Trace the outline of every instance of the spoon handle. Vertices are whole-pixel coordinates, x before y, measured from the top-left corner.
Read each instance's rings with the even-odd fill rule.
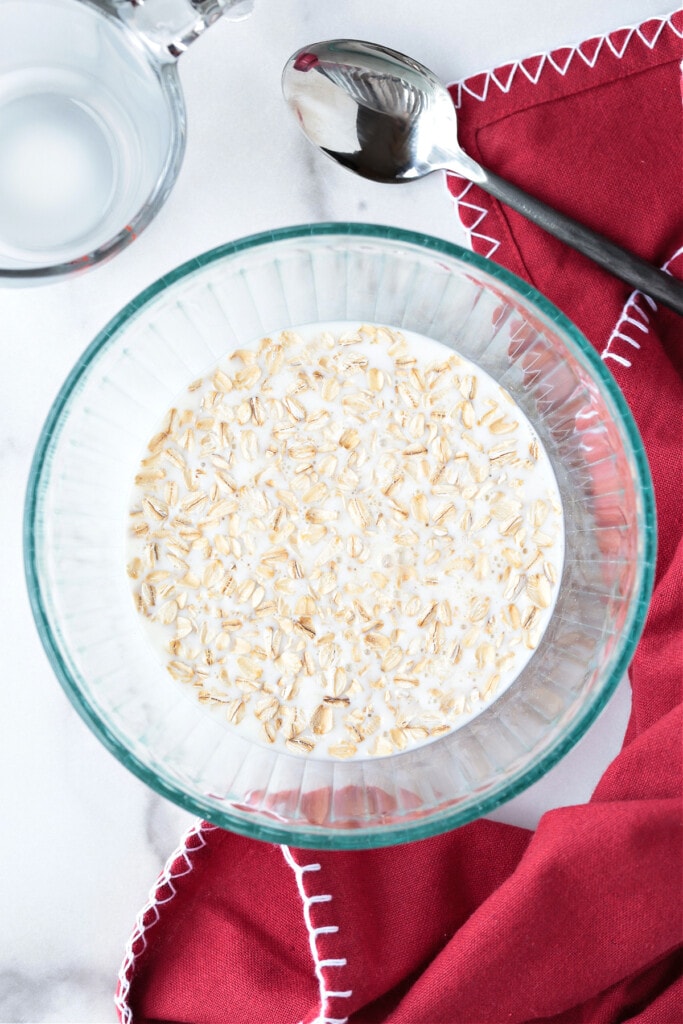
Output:
[[[477,181],[479,187],[541,227],[546,231],[588,257],[617,277],[654,299],[683,315],[683,283],[653,265],[620,247],[604,237],[526,193],[521,189],[483,168],[485,178]]]

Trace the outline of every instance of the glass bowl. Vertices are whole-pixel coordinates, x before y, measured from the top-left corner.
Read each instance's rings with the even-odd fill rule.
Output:
[[[141,293],[112,320],[90,345],[61,389],[44,426],[31,471],[25,514],[25,562],[31,601],[40,636],[58,678],[79,713],[120,761],[158,792],[216,824],[256,838],[318,848],[357,848],[395,844],[442,832],[482,816],[536,781],[572,747],[604,707],[628,664],[644,623],[652,584],[655,550],[655,515],[651,482],[639,435],[618,387],[581,333],[537,291],[497,265],[444,241],[391,228],[354,224],[320,224],[263,234],[225,245],[188,262]],[[555,609],[539,647],[516,681],[475,719],[437,741],[387,757],[339,762],[308,759],[250,742],[181,691],[155,655],[136,614],[125,569],[128,502],[140,452],[177,394],[228,352],[278,330],[318,321],[376,322],[413,331],[456,348],[507,388],[534,426],[551,459],[563,501],[566,524],[565,562]]]

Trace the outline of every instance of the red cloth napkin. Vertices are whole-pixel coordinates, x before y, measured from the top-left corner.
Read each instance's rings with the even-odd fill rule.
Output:
[[[654,479],[659,518],[659,552],[655,592],[644,635],[631,668],[633,711],[624,749],[607,770],[589,804],[547,812],[535,832],[482,820],[437,838],[391,849],[353,853],[311,852],[252,841],[204,824],[191,831],[169,862],[133,933],[121,974],[117,1002],[123,1024],[295,1024],[299,1022],[414,1024],[617,1024],[672,1024],[683,1019],[681,753],[683,642],[683,544],[680,417],[683,406],[683,320],[644,298],[463,181],[453,177],[448,182],[474,247],[531,281],[574,320],[603,356],[629,401],[645,441]],[[683,11],[469,78],[451,90],[460,112],[462,146],[476,159],[555,206],[683,278],[683,156],[680,61],[683,56]]]

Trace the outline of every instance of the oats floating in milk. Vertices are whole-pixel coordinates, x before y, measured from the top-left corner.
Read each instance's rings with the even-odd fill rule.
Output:
[[[192,382],[150,442],[136,477],[130,521],[131,555],[128,568],[138,609],[171,677],[195,693],[197,699],[254,740],[312,758],[387,756],[448,734],[492,702],[519,674],[537,646],[552,613],[562,568],[564,535],[561,499],[548,457],[518,405],[486,373],[439,342],[386,327],[322,324],[280,333],[231,354],[203,379]]]

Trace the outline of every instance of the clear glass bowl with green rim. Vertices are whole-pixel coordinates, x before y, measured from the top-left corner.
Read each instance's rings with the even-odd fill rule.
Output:
[[[495,264],[445,241],[389,227],[334,222],[293,227],[238,240],[197,257],[160,279],[128,304],[94,339],[60,390],[43,428],[30,473],[25,512],[25,565],[34,620],[55,673],[79,714],[122,763],[156,791],[219,826],[256,838],[304,847],[350,849],[396,844],[440,833],[481,817],[540,778],[576,743],[604,707],[627,667],[643,627],[653,582],[656,536],[653,490],[641,440],[623,397],[601,360],[576,327],[534,288]],[[180,690],[153,652],[135,610],[126,573],[126,537],[131,485],[142,449],[181,390],[228,353],[273,332],[322,321],[372,322],[409,330],[454,347],[504,386],[528,417],[550,457],[562,497],[565,519],[565,560],[556,605],[538,649],[513,684],[474,719],[437,740],[387,756],[337,762],[282,752],[252,741]]]

